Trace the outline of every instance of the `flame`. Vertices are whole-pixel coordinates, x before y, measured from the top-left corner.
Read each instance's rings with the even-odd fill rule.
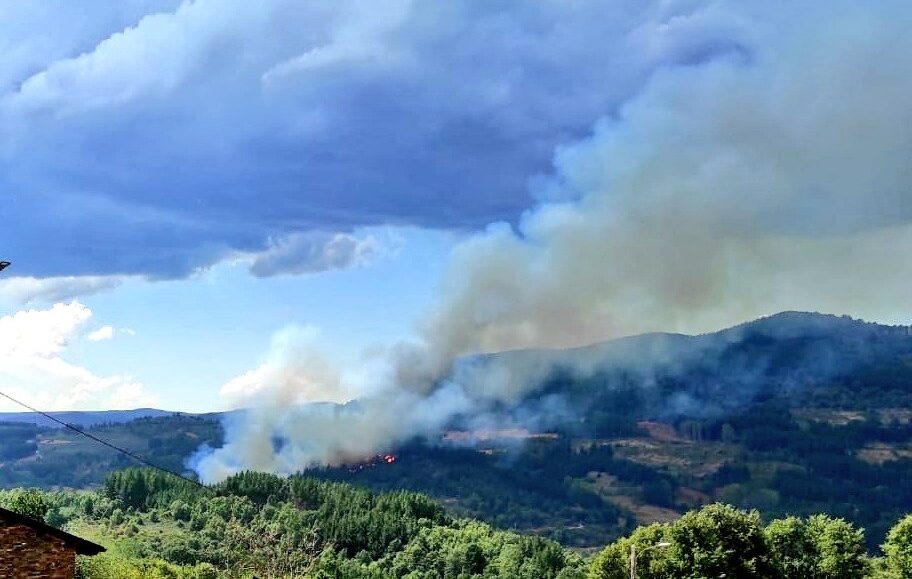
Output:
[[[398,456],[391,453],[385,454],[378,454],[360,463],[348,465],[348,471],[351,473],[356,473],[365,469],[374,467],[380,464],[393,464],[398,460]]]

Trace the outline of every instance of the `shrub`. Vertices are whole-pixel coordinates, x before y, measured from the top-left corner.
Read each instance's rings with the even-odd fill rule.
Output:
[[[883,550],[886,556],[887,567],[902,579],[912,579],[912,515],[907,515],[891,528],[888,534],[886,542],[883,546]]]
[[[43,521],[50,507],[49,503],[42,491],[35,489],[25,489],[19,488],[7,492],[3,498],[2,503],[8,509],[36,520]]]

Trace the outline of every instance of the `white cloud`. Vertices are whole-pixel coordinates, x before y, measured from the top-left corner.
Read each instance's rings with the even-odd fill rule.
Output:
[[[87,340],[94,342],[99,342],[109,340],[119,335],[124,336],[135,336],[136,332],[134,330],[127,328],[115,328],[109,325],[105,325],[90,332],[85,336]]]
[[[47,108],[56,110],[60,114],[71,114],[126,103],[138,98],[164,95],[176,88],[196,67],[196,58],[186,58],[187,55],[199,55],[221,39],[233,34],[248,34],[258,30],[253,23],[266,18],[269,13],[248,2],[201,0],[196,2],[185,2],[173,13],[156,13],[145,16],[137,24],[112,35],[101,42],[91,51],[72,58],[55,61],[45,69],[24,80],[18,90],[7,96],[3,104],[17,112]]]
[[[62,276],[45,278],[27,277],[11,277],[0,280],[0,299],[8,303],[25,304],[30,304],[34,302],[43,302],[54,303],[94,294],[113,289],[121,285],[125,279],[123,276]]]
[[[0,390],[24,402],[43,410],[130,408],[154,404],[154,398],[145,391],[143,385],[128,375],[120,374],[101,376],[64,358],[70,341],[78,337],[82,327],[92,316],[91,310],[77,301],[66,304],[60,303],[43,310],[25,310],[0,318]],[[23,410],[9,403],[3,405],[5,410]]]
[[[90,341],[96,342],[108,340],[114,338],[115,331],[113,327],[109,325],[105,325],[87,334],[86,338]]]

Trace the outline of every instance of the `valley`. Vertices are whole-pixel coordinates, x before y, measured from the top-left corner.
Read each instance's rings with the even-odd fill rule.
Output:
[[[757,508],[767,517],[826,512],[865,527],[870,548],[879,546],[888,528],[912,506],[912,341],[906,328],[891,328],[827,315],[785,313],[712,335],[671,338],[672,348],[657,352],[655,335],[591,347],[613,362],[582,378],[559,370],[533,394],[502,411],[507,414],[545,397],[558,397],[576,413],[547,425],[472,431],[457,423],[436,439],[417,439],[387,451],[396,459],[301,470],[309,477],[351,483],[378,491],[412,490],[434,496],[453,514],[477,518],[506,529],[545,536],[585,552],[627,533],[637,525],[670,520],[689,510],[717,501],[748,509]],[[4,487],[97,488],[111,471],[131,465],[129,459],[64,430],[5,422],[2,431],[0,483]],[[203,445],[218,447],[224,434],[218,416],[169,415],[89,427],[90,432],[170,468],[192,474],[188,460]],[[616,362],[618,348],[629,349],[632,342],[639,361],[645,348],[656,359],[646,372]]]

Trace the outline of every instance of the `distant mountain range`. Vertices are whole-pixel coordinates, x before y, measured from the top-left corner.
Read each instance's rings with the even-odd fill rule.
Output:
[[[783,312],[715,332],[698,335],[650,333],[570,349],[522,350],[470,357],[458,362],[470,366],[499,365],[509,369],[499,375],[531,375],[536,383],[525,384],[522,395],[496,407],[508,419],[528,428],[558,429],[584,437],[601,431],[600,422],[616,423],[626,417],[643,417],[656,420],[708,419],[738,412],[759,402],[778,400],[786,405],[873,407],[905,405],[912,393],[912,327],[870,323],[844,316],[802,312]],[[470,415],[464,424],[472,425],[474,417]]]
[[[901,371],[912,352],[912,326],[891,326],[861,321],[850,317],[807,312],[787,311],[707,334],[691,335],[657,332],[616,339],[577,348],[542,350],[521,350],[465,357],[462,362],[484,364],[505,362],[514,367],[550,367],[553,371],[544,384],[528,388],[525,401],[538,402],[543,395],[557,395],[583,413],[608,402],[599,396],[607,392],[613,400],[620,379],[622,390],[635,385],[640,404],[646,403],[657,417],[692,414],[696,406],[733,408],[760,397],[794,394],[809,386],[832,382],[835,377],[858,377],[859,372],[867,374],[899,363]],[[178,414],[218,419],[226,413],[181,413],[153,408],[125,410],[69,411],[49,412],[55,418],[79,427],[127,423],[139,418],[165,417]],[[30,423],[40,427],[60,428],[58,423],[32,412],[0,412],[0,422]],[[680,413],[683,400],[689,408]],[[705,416],[706,408],[695,413]]]
[[[48,412],[51,416],[69,424],[84,428],[104,424],[120,424],[129,422],[139,418],[172,416],[175,412],[151,408],[140,408],[129,410],[73,411]],[[40,427],[63,428],[61,425],[39,414],[31,412],[0,412],[0,422],[33,424]]]

